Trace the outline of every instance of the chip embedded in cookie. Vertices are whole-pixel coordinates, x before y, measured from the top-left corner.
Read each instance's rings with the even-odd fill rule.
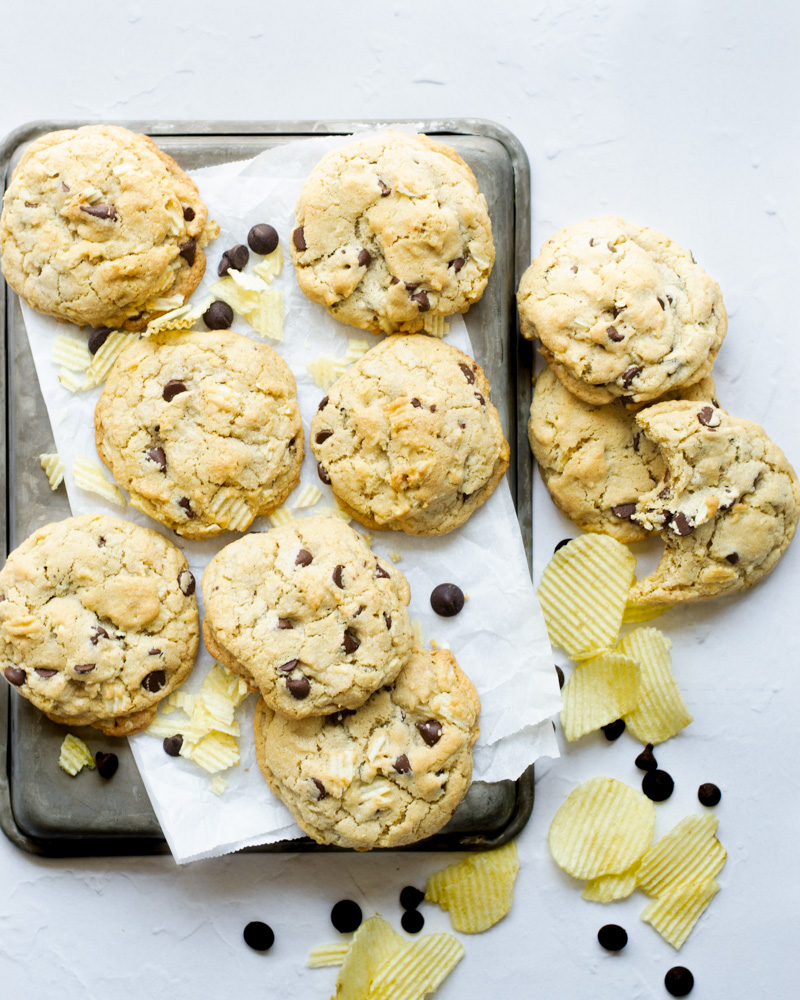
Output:
[[[409,135],[392,130],[353,142],[326,155],[311,173],[298,199],[291,249],[300,287],[309,299],[325,306],[335,319],[377,333],[409,333],[432,327],[429,319],[465,311],[482,296],[494,261],[495,252],[486,201],[470,168],[453,149],[424,135]]]

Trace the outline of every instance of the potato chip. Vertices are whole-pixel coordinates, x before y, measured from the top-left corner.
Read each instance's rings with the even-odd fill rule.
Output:
[[[672,893],[684,886],[692,884],[703,884],[714,879],[724,866],[727,854],[725,849],[715,836],[718,820],[712,813],[688,815],[657,842],[644,854],[637,876],[637,886],[652,896],[664,896]]]
[[[210,791],[217,796],[222,795],[228,786],[228,782],[218,774],[211,782],[209,786]]]
[[[352,516],[337,504],[331,507],[326,505],[318,507],[314,512],[314,516],[328,516],[340,518],[342,521],[348,522],[352,520]]]
[[[350,947],[350,942],[336,942],[320,945],[313,947],[309,953],[306,963],[307,967],[312,968],[317,968],[341,966]]]
[[[226,769],[239,763],[240,757],[238,745],[234,736],[218,732],[212,732],[196,743],[187,741],[183,732],[184,742],[180,750],[181,755],[192,760],[202,768],[210,773],[214,773]]]
[[[110,502],[124,507],[127,503],[120,489],[114,484],[106,480],[99,464],[76,452],[75,451],[73,463],[73,478],[76,486],[89,492],[93,492]]]
[[[80,739],[71,734],[67,734],[63,741],[60,749],[59,766],[71,776],[76,776],[85,766],[92,769],[96,767],[95,761],[87,745]]]
[[[145,308],[148,311],[157,311],[162,312],[169,311],[173,311],[180,308],[184,305],[184,296],[181,294],[175,294],[170,296],[156,296],[146,301]]]
[[[220,490],[212,500],[209,506],[210,511],[217,523],[226,530],[241,531],[247,528],[254,518],[253,513],[241,497],[226,495],[226,491]]]
[[[282,247],[280,243],[272,253],[265,256],[261,262],[253,267],[253,273],[255,274],[266,282],[271,282],[273,278],[280,274],[283,268],[284,258]]]
[[[719,883],[712,879],[699,884],[694,883],[660,896],[649,903],[639,916],[649,924],[670,944],[678,951],[720,887]]]
[[[145,338],[169,330],[186,330],[192,327],[194,320],[190,313],[192,308],[188,303],[169,311],[149,322],[144,333]]]
[[[63,480],[65,469],[65,465],[58,453],[46,453],[39,455],[40,465],[45,472],[52,490],[56,490]]]
[[[402,556],[399,552],[395,551],[390,551],[388,554],[389,559],[396,564],[402,560]],[[465,599],[466,601],[466,594]]]
[[[636,560],[625,545],[608,536],[597,534],[585,534],[573,540],[558,550],[544,570],[538,591],[551,642],[565,651],[575,660],[586,659],[614,645],[619,631],[628,593],[634,578]]]
[[[336,980],[336,1000],[365,1000],[369,993],[370,985],[379,967],[405,946],[402,937],[384,920],[376,914],[362,923],[354,935]]]
[[[345,361],[333,355],[324,353],[317,356],[317,358],[306,366],[306,370],[317,386],[326,390],[344,373],[346,366]]]
[[[59,372],[59,382],[69,391],[75,393],[83,390],[89,387],[85,379],[78,377],[67,369],[62,367]]]
[[[630,602],[626,604],[622,619],[623,624],[644,622],[653,619],[662,615],[666,609],[665,607],[638,605]]]
[[[560,718],[564,734],[568,741],[573,741],[620,718],[636,706],[640,683],[640,668],[633,658],[617,652],[606,652],[578,664],[562,690],[563,705]]]
[[[434,992],[455,967],[465,954],[463,946],[455,937],[447,933],[435,933],[423,936],[412,943],[407,944],[384,961],[377,970],[370,986],[367,1000],[419,1000],[426,995]]]
[[[272,527],[277,527],[290,521],[293,519],[293,513],[285,506],[280,506],[268,515]]]
[[[442,909],[449,911],[453,928],[464,933],[479,933],[493,926],[510,911],[513,900],[513,886],[519,870],[519,863],[516,843],[512,841],[499,848],[470,856],[434,874],[426,882],[425,900],[441,905]]]
[[[636,872],[638,868],[638,863],[621,873],[603,876],[590,880],[586,885],[582,893],[582,898],[589,901],[607,903],[623,899],[631,895],[636,887]]]
[[[56,364],[72,371],[83,372],[89,368],[92,358],[85,339],[81,339],[64,334],[60,334],[53,341],[51,347],[51,359]]]
[[[658,744],[675,735],[693,721],[672,674],[670,653],[671,641],[655,627],[646,627],[633,630],[620,641],[618,649],[638,663],[641,671],[641,677],[638,699],[634,707],[622,716],[629,731],[644,744]]]
[[[322,497],[322,493],[314,484],[307,484],[299,492],[293,506],[295,510],[311,507],[318,503]]]
[[[612,778],[598,777],[584,783],[573,790],[558,810],[550,826],[549,843],[551,853],[558,866],[575,878],[590,880],[606,875],[622,873],[633,866],[643,855],[652,841],[655,819],[655,805],[640,791]]]
[[[372,345],[366,340],[350,338],[348,349],[345,355],[345,364],[350,365],[357,361],[366,354]]]
[[[105,379],[119,356],[128,345],[138,339],[138,334],[129,334],[116,331],[112,331],[95,354],[91,364],[86,374],[86,382],[84,388],[89,388],[101,384]]]
[[[268,288],[261,292],[255,305],[244,314],[246,319],[256,332],[278,342],[283,340],[283,328],[284,310],[283,293],[279,290]]]
[[[450,328],[449,324],[444,316],[440,315],[426,315],[423,320],[423,330],[430,335],[434,337],[441,338],[446,335]]]

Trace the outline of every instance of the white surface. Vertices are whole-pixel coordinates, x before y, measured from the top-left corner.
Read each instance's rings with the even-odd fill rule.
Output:
[[[33,8],[5,5],[0,70],[0,133],[35,118],[313,118],[470,116],[494,119],[517,133],[530,156],[533,180],[533,244],[581,217],[612,211],[661,229],[686,246],[721,283],[731,324],[715,370],[722,404],[763,424],[798,466],[800,445],[795,388],[800,368],[795,305],[798,267],[800,122],[792,102],[798,91],[796,6],[686,0],[667,5],[581,0],[571,3],[288,4],[58,4],[50,0]],[[634,781],[637,746],[627,734],[610,746],[601,738],[582,742],[539,778],[534,816],[520,840],[522,863],[513,913],[493,931],[465,940],[467,956],[436,996],[473,1000],[490,996],[634,1000],[666,997],[662,974],[673,964],[688,965],[696,976],[692,1000],[795,996],[800,975],[796,780],[800,687],[796,609],[800,543],[796,542],[772,576],[749,595],[667,615],[661,622],[674,643],[674,667],[696,722],[658,754],[677,782],[674,797],[658,808],[658,832],[695,808],[694,790],[701,781],[715,780],[723,790],[719,832],[730,853],[719,892],[678,957],[638,916],[642,896],[607,909],[583,901],[574,883],[554,869],[546,849],[546,829],[560,799],[583,777],[603,772]],[[302,968],[309,946],[335,938],[326,910],[345,895],[399,923],[398,889],[439,867],[440,857],[230,857],[177,869],[170,858],[70,862],[33,860],[0,839],[0,980],[3,997],[135,997],[161,989],[173,998],[229,995],[328,998],[334,972]],[[570,530],[539,490],[536,499],[538,564]],[[274,927],[278,941],[269,956],[249,952],[240,939],[249,919],[264,919]],[[593,935],[608,920],[626,925],[631,943],[618,957],[603,954]],[[426,930],[447,928],[447,916],[426,906]]]

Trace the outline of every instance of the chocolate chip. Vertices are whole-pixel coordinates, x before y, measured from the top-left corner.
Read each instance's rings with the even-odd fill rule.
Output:
[[[385,622],[387,630],[391,630],[392,624],[392,618],[388,613],[384,612],[383,615]]]
[[[691,524],[683,512],[678,512],[672,517],[671,524],[673,528],[679,536],[684,537],[690,535],[694,530],[695,525]]]
[[[657,497],[660,499],[663,499],[669,496],[670,492],[670,488],[668,484],[658,493]]]
[[[592,247],[596,244],[595,243],[594,238],[590,238],[589,242],[589,246]]]
[[[318,412],[323,410],[327,405],[329,401],[329,396],[327,395],[323,397],[318,406]]]
[[[288,661],[277,667],[277,671],[284,673],[289,673],[298,666],[299,662],[298,658],[295,658]]]
[[[333,431],[328,429],[317,432],[315,437],[315,441],[317,444],[321,444],[333,435]]]
[[[636,510],[636,503],[630,503],[628,504],[616,505],[611,508],[613,514],[620,519],[630,519],[632,515]]]
[[[187,391],[187,386],[181,381],[176,379],[172,379],[167,382],[162,391],[162,396],[165,401],[170,402],[179,394]]]
[[[401,907],[405,910],[415,910],[425,900],[425,893],[414,886],[406,886],[401,890],[399,898]]]
[[[455,273],[457,273],[461,270],[465,263],[465,259],[462,255],[450,261],[448,266],[453,268]]]
[[[183,206],[183,216],[186,221],[193,221],[195,217],[195,213],[194,209],[190,206]]]
[[[180,751],[183,744],[183,735],[177,734],[170,737],[165,737],[163,741],[163,749],[169,756],[176,757],[180,755]]]
[[[255,951],[266,951],[270,949],[274,942],[274,933],[270,926],[261,921],[250,921],[244,929],[243,936],[246,944]]]
[[[719,414],[712,406],[705,406],[697,413],[697,418],[700,424],[714,430],[722,422]]]
[[[341,724],[346,717],[355,714],[355,710],[343,709],[328,716],[328,719],[335,724]]]
[[[391,188],[386,185],[383,181],[379,179],[378,183],[381,193],[381,197],[387,197],[391,192]]]
[[[685,967],[678,966],[670,968],[665,976],[664,982],[667,992],[674,997],[683,997],[688,995],[692,991],[694,984],[694,978],[692,973]]]
[[[88,345],[88,350],[92,355],[96,354],[99,349],[105,342],[111,332],[111,328],[105,327],[100,327],[93,330],[89,336]]]
[[[317,470],[319,479],[326,485],[330,485],[331,481],[329,474],[322,464],[318,462],[317,465]]]
[[[554,554],[573,540],[572,538],[565,538],[557,543],[554,549]]]
[[[294,230],[292,236],[293,243],[296,249],[301,252],[307,249],[304,233],[304,227],[300,226]]]
[[[347,655],[353,653],[360,647],[360,641],[355,634],[348,630],[346,630],[344,634],[342,645]]]
[[[474,395],[482,406],[485,406],[485,400],[483,396],[478,392],[475,392]]]
[[[166,674],[163,670],[157,670],[150,673],[142,680],[141,685],[145,690],[151,693],[156,693],[166,686],[167,681]]]
[[[734,565],[738,563],[740,558],[738,552],[733,552],[724,557],[730,564]]]
[[[620,342],[624,340],[624,335],[619,332],[615,326],[611,325],[607,327],[606,333],[609,339],[613,342]]]
[[[58,672],[54,669],[44,668],[35,668],[35,673],[44,679],[48,679],[54,676]]]
[[[602,727],[605,737],[609,742],[614,741],[620,737],[626,728],[626,725],[623,719],[619,719]]]
[[[436,412],[437,406],[436,408],[436,404],[432,404],[429,408],[431,413]]]
[[[162,472],[166,472],[166,458],[164,450],[160,447],[156,447],[148,450],[146,453],[146,458],[159,466]]]
[[[629,388],[633,380],[642,372],[642,368],[638,366],[631,366],[622,374],[622,383],[625,389]]]
[[[249,258],[249,251],[245,245],[239,244],[225,251],[222,256],[218,269],[218,274],[221,278],[231,269],[242,271],[247,265]]]
[[[313,559],[312,553],[304,549],[300,549],[295,560],[295,565],[306,566],[310,565]]]
[[[66,193],[70,193],[70,189],[68,185],[63,181],[61,183],[62,192]]]
[[[106,753],[98,751],[95,755],[96,766],[98,772],[101,777],[107,780],[113,777],[118,770],[119,762],[117,755],[113,753]]]
[[[90,206],[80,206],[80,210],[91,216],[105,220],[116,220],[117,216],[117,212],[115,207],[107,204],[97,204]]]
[[[220,300],[215,300],[203,314],[202,319],[206,326],[211,330],[229,329],[233,320],[233,310],[228,304]]]
[[[98,625],[93,626],[93,630],[95,634],[90,637],[90,641],[92,645],[97,645],[100,638],[108,638],[108,634],[106,630],[102,627]]]
[[[196,241],[193,239],[179,247],[179,255],[185,259],[191,268],[194,264],[196,256]]]
[[[422,408],[422,404],[420,400],[415,397],[411,399],[411,405],[415,408]]]
[[[634,452],[638,453],[641,436],[641,432],[636,432],[633,436],[633,448]]]
[[[78,664],[73,667],[74,671],[79,674],[86,674],[90,672],[95,669],[96,665],[95,663],[87,663],[83,664]]]
[[[340,589],[344,589],[343,576],[342,576],[344,567],[340,564],[335,567],[332,573],[332,578],[334,582]]]
[[[424,290],[411,295],[411,300],[417,303],[420,312],[427,312],[430,308],[430,303],[426,293]]]
[[[5,668],[3,672],[6,679],[9,683],[15,686],[21,686],[25,683],[26,679],[25,671],[20,668],[14,666]]]
[[[394,770],[398,773],[403,774],[411,773],[411,766],[409,761],[407,755],[403,754],[398,756],[393,765]]]
[[[359,252],[358,259],[358,264],[361,266],[367,266],[371,260],[371,256],[368,250],[363,249]]]
[[[559,688],[562,690],[565,682],[565,676],[563,671],[560,666],[556,665],[555,669],[557,673]]]
[[[159,656],[163,655],[162,650],[157,648],[152,648],[148,651],[148,655],[153,656]]]
[[[645,771],[652,771],[657,769],[657,761],[653,754],[653,743],[648,743],[645,748],[635,759],[635,766],[639,769]]]
[[[186,515],[189,519],[194,519],[196,515],[195,514],[191,507],[189,499],[184,496],[177,501],[178,505],[185,511]]]
[[[459,363],[459,367],[464,375],[464,376],[469,384],[474,384],[475,380],[475,375],[473,371],[467,364],[463,363]]]
[[[291,695],[297,700],[303,700],[308,696],[310,689],[310,682],[305,676],[297,678],[288,678],[286,685]]]
[[[444,583],[436,586],[431,593],[430,602],[432,609],[439,615],[443,617],[452,617],[456,615],[464,608],[464,593],[457,585],[450,583]]]
[[[399,284],[399,280],[396,276],[392,276],[390,280],[390,285],[395,285]]]
[[[441,724],[436,720],[431,719],[421,723],[416,723],[416,727],[425,743],[429,746],[434,746],[440,739],[442,728]]]
[[[323,783],[319,779],[312,777],[312,781],[316,787],[318,792],[318,800],[321,800],[327,797],[327,792]]]
[[[668,292],[666,295],[667,301],[668,301],[670,305],[672,305],[674,301],[672,297]]]
[[[621,926],[614,924],[607,924],[600,928],[597,934],[597,939],[600,945],[606,950],[616,952],[622,950],[626,945],[628,941],[628,936],[625,930]]]
[[[293,629],[294,627],[292,622],[290,619],[282,617],[278,617],[277,628],[281,630]]]
[[[331,911],[330,918],[335,929],[341,933],[351,933],[358,929],[362,922],[363,916],[361,908],[354,900],[345,899],[340,901],[335,904]]]
[[[377,564],[375,570],[375,578],[390,578],[390,574],[379,564]]]
[[[656,769],[647,772],[642,781],[642,790],[647,797],[656,802],[664,801],[670,797],[674,788],[674,783],[672,777],[666,772],[660,769]]]
[[[657,297],[657,300],[662,310],[665,310],[665,304],[663,300],[659,297]]]
[[[247,242],[250,248],[256,253],[260,255],[267,255],[275,251],[278,247],[279,239],[277,231],[270,224],[256,224],[250,230],[247,237]]]
[[[415,934],[420,932],[424,926],[424,916],[417,910],[406,910],[401,917],[401,926],[408,934]]]
[[[718,786],[712,783],[704,783],[699,786],[698,793],[698,799],[702,805],[709,807],[717,806],[721,799],[721,792]]]

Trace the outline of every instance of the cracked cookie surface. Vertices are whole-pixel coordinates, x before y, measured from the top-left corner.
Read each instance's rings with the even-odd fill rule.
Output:
[[[672,390],[695,383],[709,374],[727,328],[727,317],[719,287],[693,259],[691,254],[657,231],[610,216],[572,225],[549,239],[521,279],[517,297],[522,334],[529,339],[541,339],[541,354],[572,393],[592,404],[604,404],[622,396],[637,403],[651,401]]]
[[[409,661],[392,686],[378,690],[358,711],[296,721],[280,717],[259,700],[254,725],[257,758],[267,783],[289,808],[301,828],[317,842],[362,850],[378,847],[397,847],[423,839],[439,830],[449,819],[469,787],[472,770],[472,746],[478,735],[479,697],[449,650],[432,652],[416,647]]]
[[[481,297],[493,265],[495,253],[486,201],[470,168],[452,148],[423,136],[392,131],[356,142],[327,154],[310,175],[298,199],[291,250],[299,285],[309,299],[325,306],[336,319],[375,333],[414,332],[429,328],[431,319],[464,311]]]
[[[143,329],[149,320],[181,303],[163,304],[158,300],[180,296],[184,302],[199,284],[205,269],[204,247],[217,231],[214,223],[207,226],[207,210],[192,179],[148,137],[116,126],[93,125],[48,133],[28,145],[5,193],[0,229],[1,268],[10,286],[35,310],[81,326]]]
[[[378,687],[393,681],[407,660],[414,642],[407,607],[411,593],[403,573],[374,555],[363,536],[336,517],[301,517],[264,533],[252,533],[223,548],[210,563],[203,576],[202,586],[206,612],[203,627],[205,643],[212,655],[257,687],[271,709],[295,719],[359,707]]]
[[[95,410],[96,448],[118,483],[131,492],[130,504],[187,538],[200,539],[228,530],[244,530],[255,518],[281,505],[299,480],[303,451],[303,433],[294,377],[284,360],[267,346],[228,330],[158,336],[139,340],[126,348],[111,371]]]
[[[310,441],[324,481],[328,480],[341,505],[360,522],[371,529],[398,529],[413,535],[441,535],[461,525],[492,494],[508,467],[509,451],[496,409],[489,398],[490,386],[480,366],[472,358],[447,343],[421,334],[384,339],[334,383],[311,422]]]
[[[102,515],[86,515],[52,523],[38,530],[10,554],[0,574],[0,662],[5,680],[55,722],[76,726],[93,725],[108,735],[128,735],[149,725],[158,702],[182,682],[192,669],[199,640],[195,582],[181,551],[159,533],[120,519]]]
[[[633,604],[672,604],[703,600],[748,590],[775,567],[794,536],[800,511],[800,489],[796,475],[783,454],[757,423],[733,416],[707,402],[676,401],[656,404],[637,413],[636,422],[659,449],[667,469],[657,485],[639,500],[633,519],[660,529],[666,549],[654,573],[634,585],[629,598]]]

